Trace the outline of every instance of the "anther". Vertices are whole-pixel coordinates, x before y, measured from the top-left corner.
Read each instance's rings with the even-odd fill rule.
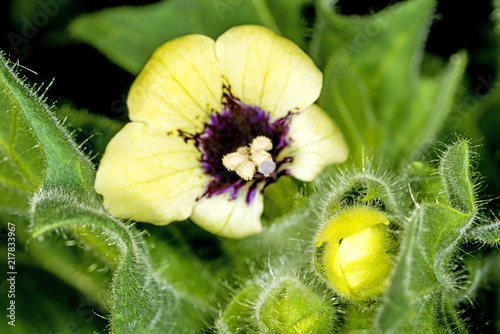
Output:
[[[254,139],[251,144],[250,147],[251,152],[262,151],[267,151],[271,150],[273,146],[271,140],[268,138],[264,136],[259,136],[255,138]]]
[[[224,156],[222,160],[223,165],[229,170],[232,171],[236,171],[237,167],[248,160],[248,157],[245,155],[243,155],[238,152],[234,152]]]
[[[252,179],[255,173],[255,169],[256,167],[254,163],[250,161],[247,160],[238,166],[236,170],[235,170],[238,176],[247,181],[253,180]]]
[[[230,171],[234,171],[244,180],[248,181],[252,180],[257,168],[260,173],[266,177],[269,177],[276,169],[276,165],[272,158],[272,156],[268,151],[272,149],[273,145],[270,139],[264,136],[258,136],[251,142],[250,147],[246,146],[243,146],[237,149],[236,152],[230,153],[224,156],[222,160],[223,165]]]

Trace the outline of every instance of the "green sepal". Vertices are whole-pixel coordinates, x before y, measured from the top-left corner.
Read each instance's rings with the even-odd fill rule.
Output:
[[[328,333],[337,326],[335,322],[338,318],[338,311],[322,285],[318,286],[296,275],[287,274],[281,269],[272,268],[273,272],[264,272],[258,275],[236,294],[216,323],[217,328],[220,333],[234,334],[239,333]],[[286,265],[291,269],[295,264],[293,262]],[[290,262],[291,258],[284,260]]]
[[[469,145],[467,141],[459,141],[444,153],[441,159],[440,170],[447,194],[449,198],[449,205],[455,209],[466,214],[474,214],[475,210],[474,195],[470,173],[471,169],[469,158],[470,156]]]
[[[444,182],[437,168],[435,167],[420,161],[415,161],[410,166],[407,172],[407,177],[409,190],[413,199],[417,203],[435,203],[436,201],[439,203],[448,203],[448,196],[445,190]]]
[[[360,170],[355,166],[353,166],[339,178],[328,183],[323,180],[326,185],[321,191],[323,205],[321,212],[320,221],[324,224],[338,211],[349,207],[358,206],[366,206],[374,208],[383,212],[388,216],[392,223],[398,225],[403,217],[403,213],[409,207],[407,195],[403,192],[399,183],[393,176],[387,173],[379,173],[373,170],[369,164]]]
[[[260,297],[261,302],[257,311],[260,328],[263,333],[312,333],[310,334],[324,333],[330,329],[332,325],[331,320],[331,307],[326,300],[322,298],[323,296],[315,294],[308,286],[299,281],[291,279],[285,279],[273,286]]]
[[[466,327],[452,301],[457,293],[455,289],[459,285],[457,275],[452,270],[452,263],[468,229],[472,224],[475,217],[475,211],[470,172],[468,142],[459,140],[442,155],[439,171],[451,205],[426,203],[418,206],[407,224],[402,238],[398,262],[392,275],[391,282],[379,308],[376,324],[377,331],[388,333],[399,333],[403,331],[434,333],[446,332],[452,328],[459,333],[464,332]]]
[[[500,221],[497,220],[490,223],[482,224],[474,227],[468,234],[469,237],[486,244],[492,246],[498,247],[500,244]]]
[[[239,292],[231,301],[220,318],[216,320],[216,326],[219,333],[229,334],[244,333],[248,333],[251,327],[254,332],[255,330],[250,320],[254,315],[254,311],[251,306],[259,297],[260,287],[256,284],[250,284]]]

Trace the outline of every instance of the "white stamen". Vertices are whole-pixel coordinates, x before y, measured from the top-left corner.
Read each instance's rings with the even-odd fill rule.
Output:
[[[236,171],[237,167],[248,160],[247,155],[243,155],[238,152],[234,152],[224,156],[222,162],[225,168],[226,167],[228,170],[232,171]]]
[[[224,156],[222,160],[223,165],[230,171],[234,171],[244,180],[249,181],[253,178],[257,168],[260,173],[267,177],[269,177],[276,169],[276,165],[272,158],[271,154],[268,151],[272,149],[272,143],[270,139],[264,136],[257,136],[252,142],[249,147],[247,146],[243,146],[237,149],[236,152],[230,153]]]
[[[243,179],[247,181],[250,181],[253,177],[255,173],[255,169],[256,167],[254,163],[250,161],[246,161],[241,164],[240,164],[236,170],[237,175],[241,177]]]
[[[250,146],[250,148],[252,152],[259,151],[267,151],[271,150],[273,146],[271,140],[268,138],[264,136],[255,137]]]
[[[238,148],[236,152],[242,155],[246,156],[250,156],[250,148],[247,146],[243,146],[239,148]]]
[[[271,154],[265,151],[255,151],[257,152],[253,152],[251,158],[254,163],[258,166],[264,162],[266,160],[272,160],[272,158]]]

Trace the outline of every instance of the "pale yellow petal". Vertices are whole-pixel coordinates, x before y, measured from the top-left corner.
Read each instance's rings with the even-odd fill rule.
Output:
[[[322,74],[307,54],[291,41],[276,34],[265,27],[248,25],[232,28],[218,38],[216,42],[216,54],[222,74],[228,81],[233,95],[245,103],[257,106],[266,111],[275,119],[285,116],[291,110],[301,110],[311,105],[319,96],[322,84]]]
[[[204,187],[208,182],[208,178],[201,169],[199,159],[200,153],[191,143],[186,144],[183,139],[176,136],[172,136],[141,123],[133,122],[127,124],[110,142],[102,159],[97,173],[95,187],[97,192],[103,195],[105,207],[115,216],[160,225],[164,225],[176,220],[186,219],[191,215],[193,206],[197,197],[201,195]]]
[[[196,203],[191,218],[197,225],[210,232],[217,235],[229,238],[241,238],[259,233],[262,228],[260,218],[263,211],[263,196],[257,188],[255,196],[250,204],[246,204],[246,195],[247,185],[242,190],[239,197],[233,200],[230,200],[228,193],[213,196],[209,198],[201,198]]]
[[[293,156],[293,161],[290,165],[286,165],[294,177],[304,181],[312,181],[320,174],[325,167],[331,164],[344,162],[348,156],[348,148],[343,136],[339,128],[329,116],[318,106],[314,104],[293,118],[290,125],[289,134],[292,140],[291,144],[284,149],[277,158],[278,161],[285,157]]]
[[[219,111],[222,106],[222,78],[215,57],[213,40],[205,36],[199,35],[188,35],[168,42],[159,47],[153,54],[131,87],[127,103],[131,120],[145,122],[150,126],[166,131],[180,129],[194,134],[201,131],[210,111]]]

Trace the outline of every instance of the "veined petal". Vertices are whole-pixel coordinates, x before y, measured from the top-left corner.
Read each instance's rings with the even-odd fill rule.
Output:
[[[132,85],[127,102],[131,120],[144,122],[150,126],[166,131],[181,129],[190,133],[195,133],[201,131],[210,111],[219,111],[222,107],[222,78],[215,57],[213,40],[205,36],[199,35],[188,35],[168,42],[159,47],[154,53]]]
[[[246,202],[246,195],[249,184],[241,189],[240,196],[231,201],[227,192],[207,198],[205,197],[199,199],[196,203],[191,218],[197,225],[210,232],[217,235],[229,238],[241,238],[259,233],[262,228],[260,218],[263,211],[263,196],[258,188],[255,191],[255,196],[249,205]]]
[[[307,109],[294,117],[291,122],[289,132],[292,142],[280,154],[277,159],[278,161],[285,157],[293,157],[293,162],[287,166],[293,176],[304,181],[311,181],[317,177],[325,167],[331,164],[343,162],[348,158],[348,148],[343,136],[339,128],[329,116],[317,105],[313,104]]]
[[[208,182],[208,178],[201,168],[199,160],[200,153],[193,145],[185,143],[182,138],[162,132],[141,123],[130,122],[109,142],[97,173],[95,187],[97,192],[104,196],[104,206],[114,215],[118,217],[129,218],[158,225],[164,225],[176,220],[188,219],[192,212],[192,208],[197,197],[201,195],[204,187]]]
[[[265,27],[248,25],[231,28],[217,39],[215,49],[221,73],[228,79],[232,94],[246,104],[257,106],[266,111],[275,119],[285,116],[288,111],[304,109],[311,105],[319,96],[322,84],[322,74],[308,55],[291,41],[278,35]]]

